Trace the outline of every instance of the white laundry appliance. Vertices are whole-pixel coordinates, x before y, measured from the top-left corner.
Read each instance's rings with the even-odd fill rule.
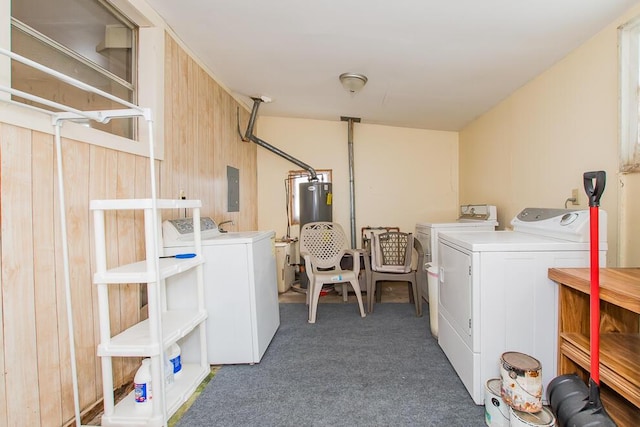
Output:
[[[451,221],[439,222],[420,222],[416,224],[414,237],[420,240],[424,253],[425,272],[427,265],[438,266],[438,236],[440,232],[461,230],[470,231],[495,230],[498,224],[497,219],[497,211],[496,206],[483,204],[477,204],[475,205],[461,205],[459,215],[457,219]],[[426,297],[428,294],[428,289],[423,289],[422,295]]]
[[[210,218],[201,218],[202,249],[205,262],[203,270],[205,307],[208,313],[206,324],[207,359],[210,364],[247,364],[259,363],[280,324],[275,249],[275,235],[274,231],[220,232],[216,223]],[[192,252],[193,245],[192,218],[165,221],[162,225],[165,256]],[[167,284],[167,305],[179,307],[186,298],[181,283],[195,279],[193,273],[177,276]]]
[[[421,222],[416,224],[414,237],[420,241],[424,252],[424,264],[422,268],[427,279],[420,282],[423,287],[421,293],[429,304],[431,334],[436,338],[438,331],[438,316],[437,312],[438,298],[438,237],[440,232],[459,230],[477,231],[494,230],[498,226],[496,206],[484,204],[469,204],[460,206],[459,218],[448,222]]]
[[[489,378],[500,377],[500,361],[502,354],[508,351],[520,352],[536,358],[541,364],[542,381],[545,392],[548,384],[557,374],[558,286],[548,278],[548,269],[559,267],[590,267],[589,210],[577,210],[526,208],[512,220],[513,231],[455,231],[440,233],[438,246],[439,254],[439,325],[438,342],[476,404],[483,404],[484,386]],[[606,211],[600,211],[600,266],[606,264]]]
[[[295,279],[295,252],[298,242],[290,239],[283,239],[275,241],[277,275],[277,282],[278,292],[281,293],[287,292],[290,288]]]

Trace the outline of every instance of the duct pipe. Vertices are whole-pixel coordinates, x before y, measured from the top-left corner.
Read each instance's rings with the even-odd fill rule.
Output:
[[[244,142],[245,141],[251,141],[279,156],[293,163],[307,171],[310,174],[309,181],[319,181],[316,172],[312,167],[264,141],[253,134],[253,131],[259,106],[263,102],[270,102],[271,100],[265,96],[260,98],[252,98],[254,102],[247,129],[244,136],[240,133],[239,126],[239,116],[238,119],[238,131]]]
[[[353,137],[353,123],[360,123],[361,119],[360,118],[346,117],[342,116],[340,120],[348,122],[348,152],[350,195],[350,215],[351,237],[351,246],[354,250],[357,245],[356,228],[355,205],[355,192],[354,169]]]

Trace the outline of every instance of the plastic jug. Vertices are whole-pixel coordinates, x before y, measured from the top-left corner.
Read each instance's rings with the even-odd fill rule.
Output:
[[[144,358],[140,367],[137,371],[134,377],[134,388],[135,390],[134,395],[136,404],[143,405],[148,404],[152,398],[152,386],[151,363],[151,359]]]
[[[165,386],[169,387],[170,386],[174,383],[174,368],[169,358],[167,353],[165,352],[163,359],[164,363],[164,372]]]
[[[173,373],[176,378],[182,373],[181,354],[181,350],[178,344],[174,343],[169,347],[168,352],[168,359],[173,367]]]

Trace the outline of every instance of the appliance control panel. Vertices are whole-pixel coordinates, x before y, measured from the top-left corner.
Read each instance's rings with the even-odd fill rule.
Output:
[[[194,233],[193,218],[183,218],[177,219],[167,220],[163,222],[163,236],[165,243],[180,241],[190,241],[194,240],[193,233]],[[201,217],[200,221],[201,237],[204,239],[216,236],[221,234],[215,221],[209,217]]]
[[[528,222],[541,221],[556,217],[562,217],[575,211],[576,210],[565,209],[543,208],[525,208],[517,215],[517,219],[521,221]]]
[[[590,237],[590,214],[589,210],[578,210],[547,208],[524,208],[511,222],[514,231],[524,232],[544,236],[575,242],[588,242]],[[601,242],[606,242],[607,237],[607,213],[603,210],[599,210],[599,233]]]
[[[497,220],[497,213],[496,206],[492,205],[482,204],[474,205],[468,204],[470,205],[460,205],[460,214],[459,219],[463,219],[470,220],[468,219],[479,220]]]

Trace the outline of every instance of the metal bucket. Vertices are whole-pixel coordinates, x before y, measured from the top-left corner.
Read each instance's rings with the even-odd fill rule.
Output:
[[[557,420],[549,408],[543,407],[541,411],[535,413],[523,412],[510,408],[510,427],[528,427],[533,426],[540,427],[538,426],[550,427],[554,426]]]
[[[517,352],[506,352],[502,354],[500,362],[502,383],[501,392],[502,397],[507,404],[514,409],[525,412],[534,413],[538,412],[542,410],[542,390],[543,392],[541,365],[538,360],[528,355]]]
[[[501,396],[501,378],[494,378],[488,380],[485,385],[485,423],[491,427],[509,427],[510,409],[508,405],[504,401]]]

